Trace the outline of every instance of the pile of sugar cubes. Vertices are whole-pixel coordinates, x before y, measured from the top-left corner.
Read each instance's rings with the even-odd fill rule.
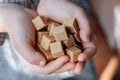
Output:
[[[64,55],[68,55],[70,59],[69,61],[73,63],[74,62],[76,62],[78,57],[80,54],[82,50],[82,49],[81,45],[82,46],[79,36],[79,30],[77,22],[75,18],[70,18],[64,19],[63,24],[61,24],[51,20],[51,22],[49,19],[49,21],[43,16],[37,16],[36,18],[32,20],[32,22],[36,30],[37,34],[37,43],[36,43],[39,49],[45,57],[46,57],[47,61],[51,61],[55,59]]]

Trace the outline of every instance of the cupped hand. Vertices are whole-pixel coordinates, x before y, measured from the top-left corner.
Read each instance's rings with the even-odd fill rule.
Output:
[[[69,58],[67,56],[63,56],[55,60],[50,62],[51,63],[46,64],[46,60],[43,55],[39,52],[38,52],[34,49],[35,45],[35,30],[32,23],[32,19],[36,17],[37,15],[38,14],[34,11],[17,5],[11,4],[1,4],[0,7],[0,23],[3,23],[0,26],[4,26],[6,31],[7,32],[8,32],[12,45],[19,58],[25,66],[31,69],[36,72],[38,72],[42,74],[48,74],[55,73],[58,69],[60,73],[61,72],[64,71],[62,68],[63,65],[67,62]],[[67,63],[67,66],[71,66],[69,68],[71,69],[74,65],[69,63]],[[60,69],[61,67],[61,71]]]
[[[78,23],[80,29],[79,34],[83,44],[84,52],[83,50],[82,54],[80,54],[78,58],[78,62],[76,64],[75,68],[70,70],[69,73],[72,74],[79,74],[83,69],[85,65],[85,62],[93,56],[96,52],[96,43],[93,35],[92,34],[90,26],[90,24],[86,15],[83,9],[75,4],[71,2],[68,0],[41,0],[38,7],[37,11],[39,15],[43,15],[47,18],[58,22],[61,23],[63,23],[63,21],[65,18],[69,18],[74,17],[77,19]],[[66,71],[68,70],[66,67]],[[64,66],[66,66],[65,64]]]

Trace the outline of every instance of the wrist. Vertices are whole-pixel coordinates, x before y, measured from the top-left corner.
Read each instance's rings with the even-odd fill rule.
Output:
[[[6,32],[6,30],[3,17],[2,14],[2,10],[4,9],[2,9],[4,6],[4,4],[0,4],[0,13],[1,11],[0,16],[0,32]]]
[[[1,17],[0,15],[0,32],[6,32],[6,28],[4,22],[2,21],[4,21]]]

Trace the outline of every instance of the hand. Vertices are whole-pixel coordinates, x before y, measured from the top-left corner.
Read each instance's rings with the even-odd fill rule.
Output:
[[[47,17],[46,18],[56,21],[60,23],[63,23],[63,21],[65,18],[74,17],[77,19],[80,30],[79,35],[80,33],[80,37],[82,40],[84,50],[80,56],[79,54],[78,61],[80,62],[77,62],[74,70],[73,69],[68,72],[71,74],[78,74],[83,70],[85,63],[85,61],[92,57],[96,52],[96,45],[95,40],[92,34],[91,34],[92,32],[91,31],[89,22],[87,17],[86,16],[86,15],[82,8],[81,8],[68,0],[41,0],[41,2],[39,4],[37,11],[39,15],[43,15]],[[68,70],[67,68],[66,71]],[[64,66],[66,66],[65,64]]]
[[[47,64],[46,65],[46,61],[43,55],[35,50],[34,48],[35,44],[35,30],[32,23],[32,19],[36,17],[37,15],[37,13],[29,9],[25,8],[22,7],[17,5],[11,4],[0,4],[0,26],[4,26],[5,29],[8,33],[10,37],[10,39],[12,43],[13,47],[17,54],[19,58],[25,66],[33,70],[33,71],[38,72],[42,74],[49,74],[55,72],[67,62],[68,62],[68,58],[67,56],[63,56]],[[66,65],[70,66],[69,69],[70,67],[71,69],[71,64],[69,63]]]

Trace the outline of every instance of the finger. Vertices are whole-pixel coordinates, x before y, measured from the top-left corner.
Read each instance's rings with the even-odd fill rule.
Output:
[[[85,63],[87,62],[77,62],[76,66],[74,67],[76,68],[67,72],[72,75],[76,75],[81,73],[85,66]]]
[[[84,68],[85,66],[85,62],[77,62],[76,66],[74,70],[75,74],[80,74]]]
[[[96,44],[94,39],[93,37],[91,42],[89,42],[83,43],[83,46],[84,50],[78,57],[78,61],[85,61],[89,59],[94,55],[95,55],[97,48],[96,49]]]
[[[56,71],[55,73],[59,73],[63,72],[68,71],[75,68],[75,63],[71,63],[69,62],[65,64],[61,67],[61,68]]]
[[[81,38],[82,41],[85,42],[89,42],[90,40],[91,33],[90,24],[87,18],[87,16],[86,16],[84,11],[80,9],[80,12],[77,12],[75,15],[76,19],[77,19],[80,30],[79,34]]]
[[[95,53],[95,49],[93,48],[86,48],[84,52],[81,53],[78,57],[78,61],[86,61],[92,57]]]
[[[76,75],[74,71],[75,70],[72,70],[68,71],[69,74],[74,76],[75,75]]]
[[[54,61],[53,61],[49,63],[44,67],[44,71],[42,71],[46,74],[50,74],[56,71],[57,70],[66,63],[69,59],[69,57],[67,56],[63,56],[59,58]]]
[[[57,70],[66,63],[69,59],[69,57],[67,56],[63,56],[53,61],[52,61],[45,66],[43,67],[38,66],[40,65],[34,65],[30,63],[22,56],[20,55],[22,54],[18,53],[19,52],[15,50],[17,54],[17,55],[22,63],[28,68],[35,72],[36,72],[47,75],[52,73],[56,71]]]

